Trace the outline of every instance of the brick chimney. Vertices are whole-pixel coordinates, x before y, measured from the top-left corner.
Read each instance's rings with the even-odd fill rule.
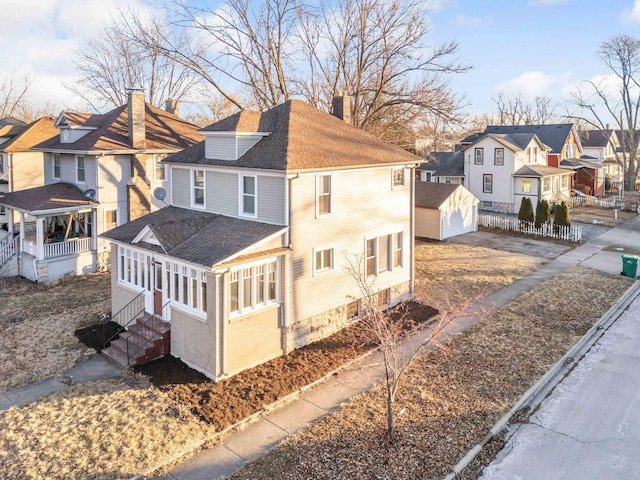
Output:
[[[128,119],[129,139],[130,143],[133,148],[144,148],[146,135],[145,126],[145,100],[144,89],[140,88],[130,88],[128,91]]]
[[[345,95],[341,90],[333,97],[332,110],[332,115],[346,122],[347,123],[351,124],[351,96]]]
[[[179,116],[179,104],[178,100],[171,99],[167,99],[165,102],[165,111],[174,115]]]

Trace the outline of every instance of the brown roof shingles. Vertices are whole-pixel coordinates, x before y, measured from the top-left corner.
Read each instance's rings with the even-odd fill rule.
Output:
[[[0,151],[7,152],[21,152],[28,151],[31,147],[55,136],[59,133],[58,129],[54,126],[56,118],[47,116],[39,119],[26,126],[21,133],[9,141],[0,146]]]
[[[459,184],[451,184],[430,182],[416,181],[415,184],[415,203],[416,207],[434,209],[438,209],[455,190],[462,186]]]
[[[205,266],[212,267],[263,240],[287,228],[286,227],[229,217],[216,214],[169,206],[102,234],[103,237],[128,244],[147,226],[155,236],[165,253],[178,259]],[[139,242],[138,247],[158,251],[154,246]]]
[[[104,115],[96,115],[69,113],[62,114],[70,124],[94,129],[73,143],[61,143],[59,136],[54,137],[35,146],[39,150],[102,151],[134,151],[130,143],[128,128],[128,107],[124,105],[114,109]],[[145,132],[146,138],[143,146],[143,150],[179,150],[193,145],[204,138],[198,133],[199,128],[183,119],[149,104],[145,104]]]
[[[73,210],[89,206],[93,204],[76,185],[65,183],[57,183],[48,185],[4,194],[0,195],[0,204],[11,208],[29,212],[40,212],[46,210],[68,209]]]
[[[236,166],[234,167],[297,171],[316,169],[328,169],[375,165],[410,163],[421,163],[423,159],[386,142],[371,134],[350,125],[299,100],[290,100],[262,113],[238,113],[207,127],[202,131],[241,131],[266,132],[270,133],[236,161],[208,159],[204,155],[204,144],[199,144],[169,157],[165,161],[174,163]]]

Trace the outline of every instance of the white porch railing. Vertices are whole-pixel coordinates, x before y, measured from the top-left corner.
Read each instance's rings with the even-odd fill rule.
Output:
[[[515,217],[504,217],[496,215],[486,214],[479,214],[479,225],[490,228],[495,228],[507,231],[512,231],[534,236],[546,237],[574,242],[581,243],[582,239],[582,226],[560,226],[554,227],[553,223],[544,224],[539,228],[535,228],[535,223],[522,221]]]
[[[44,246],[44,258],[50,258],[86,252],[91,250],[92,239],[90,236],[85,238],[81,238],[73,239],[61,242],[46,244]]]
[[[1,265],[10,258],[16,253],[16,242],[11,236],[0,242],[0,265]]]

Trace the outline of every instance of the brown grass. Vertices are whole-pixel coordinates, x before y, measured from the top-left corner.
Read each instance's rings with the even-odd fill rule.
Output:
[[[206,436],[208,428],[188,411],[173,403],[160,391],[150,386],[143,376],[124,378],[72,386],[31,405],[13,408],[0,416],[0,478],[13,479],[110,479],[129,478],[152,465],[159,458],[164,458]]]
[[[544,372],[565,353],[631,284],[629,279],[577,267],[543,283],[452,340],[448,351],[436,350],[415,363],[396,402],[396,441],[390,446],[385,439],[385,405],[381,386],[365,393],[309,430],[289,438],[269,454],[244,468],[233,477],[237,479],[304,478],[362,479],[377,478],[442,478],[462,457]],[[477,478],[478,470],[470,469],[463,478]]]
[[[94,274],[70,278],[48,284],[35,284],[22,278],[0,279],[0,290],[2,294],[0,305],[0,392],[58,374],[71,367],[78,361],[86,358],[95,352],[79,343],[73,333],[75,329],[95,323],[100,314],[110,312],[110,285],[109,274]]]
[[[572,222],[593,223],[594,221],[609,227],[614,227],[621,224],[637,215],[636,213],[622,210],[619,210],[617,214],[617,219],[614,218],[614,210],[605,208],[587,207],[578,206],[571,209],[570,213]]]

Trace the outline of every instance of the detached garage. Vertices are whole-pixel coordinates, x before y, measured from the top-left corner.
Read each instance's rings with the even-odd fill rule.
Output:
[[[465,233],[477,231],[478,209],[478,199],[468,190],[460,184],[450,184],[416,181],[415,186],[415,226],[416,236],[441,240]]]

